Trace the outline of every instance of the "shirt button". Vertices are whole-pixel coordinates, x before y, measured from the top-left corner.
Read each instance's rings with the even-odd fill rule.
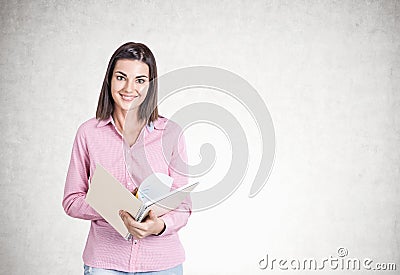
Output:
[[[137,244],[138,241],[136,240],[134,240],[134,244]]]

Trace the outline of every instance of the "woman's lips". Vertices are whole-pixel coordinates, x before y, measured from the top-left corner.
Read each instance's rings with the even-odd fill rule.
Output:
[[[135,98],[139,96],[129,95],[120,94],[123,100],[128,101],[133,101],[134,99]]]

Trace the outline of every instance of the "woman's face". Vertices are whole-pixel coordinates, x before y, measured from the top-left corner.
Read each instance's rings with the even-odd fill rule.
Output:
[[[129,110],[133,110],[137,111],[139,106],[142,104],[147,94],[149,83],[149,69],[148,65],[141,61],[128,59],[121,59],[116,62],[111,81],[111,93],[114,100],[114,111],[119,111],[126,112]]]

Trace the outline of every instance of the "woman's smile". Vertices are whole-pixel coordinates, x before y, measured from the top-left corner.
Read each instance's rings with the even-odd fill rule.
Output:
[[[123,100],[127,102],[132,102],[134,99],[139,97],[139,95],[127,94],[119,93]]]

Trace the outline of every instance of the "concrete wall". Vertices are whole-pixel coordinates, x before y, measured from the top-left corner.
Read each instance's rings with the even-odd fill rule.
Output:
[[[209,65],[224,68],[241,76],[255,87],[267,105],[274,122],[277,142],[275,164],[267,185],[254,199],[247,196],[259,158],[256,134],[248,137],[251,150],[249,172],[243,183],[231,197],[212,209],[194,213],[180,235],[188,256],[184,266],[186,274],[283,274],[299,274],[293,270],[281,271],[278,267],[259,269],[259,261],[268,254],[271,259],[294,259],[338,257],[338,247],[348,249],[348,258],[369,258],[375,262],[400,264],[400,149],[400,5],[398,1],[198,1],[4,1],[0,4],[1,40],[0,62],[1,82],[1,141],[0,274],[83,274],[81,256],[89,226],[88,222],[67,217],[61,207],[63,188],[74,136],[79,124],[94,116],[99,92],[109,58],[118,46],[127,41],[145,42],[155,54],[161,74],[186,66]],[[195,162],[199,152],[196,136],[212,137],[214,131],[197,128],[188,137],[190,158]],[[193,102],[193,96],[180,95],[179,103]],[[347,270],[335,270],[337,274],[354,274]],[[174,106],[165,106],[164,113],[172,112]],[[325,267],[321,275],[331,268]]]

